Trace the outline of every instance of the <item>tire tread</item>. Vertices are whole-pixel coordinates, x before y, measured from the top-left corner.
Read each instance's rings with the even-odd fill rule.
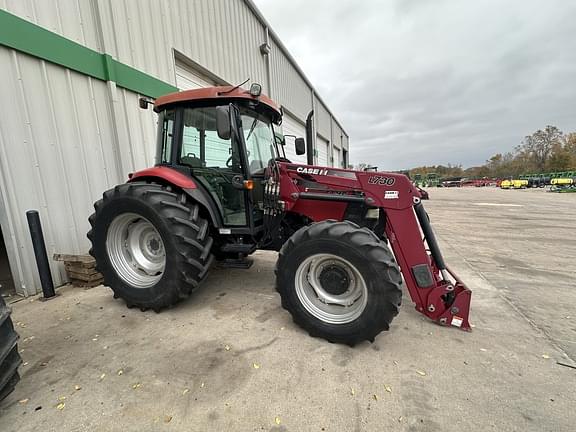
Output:
[[[333,343],[342,343],[352,346],[365,340],[372,342],[380,332],[388,330],[393,319],[398,314],[402,295],[401,287],[402,277],[393,255],[385,243],[379,240],[375,233],[366,228],[361,228],[356,224],[350,221],[325,220],[299,229],[291,238],[286,241],[280,251],[275,270],[277,278],[276,289],[281,297],[282,307],[290,312],[295,323],[306,330],[312,337],[322,337]],[[329,334],[318,324],[318,320],[298,311],[289,299],[288,291],[290,287],[285,286],[284,279],[289,280],[282,270],[290,259],[297,246],[309,241],[333,239],[342,242],[359,251],[369,262],[374,272],[378,274],[384,283],[379,284],[379,290],[384,301],[380,313],[370,316],[363,320],[364,324],[360,330],[348,335],[336,334]],[[289,275],[292,281],[293,287],[293,275]]]
[[[14,328],[10,315],[11,311],[5,303],[3,298],[0,296],[0,402],[13,391],[20,378],[18,369],[22,362],[18,349],[17,342],[19,337]]]
[[[95,211],[89,218],[91,229],[87,235],[92,244],[90,253],[96,260],[98,269],[104,275],[104,283],[112,288],[116,297],[123,298],[131,307],[148,308],[157,311],[169,307],[190,296],[205,278],[212,264],[211,249],[214,241],[209,234],[209,223],[200,216],[199,205],[188,197],[184,192],[154,183],[135,182],[119,185],[103,194],[103,198],[94,204]],[[112,268],[108,268],[108,260],[102,255],[106,253],[102,244],[105,240],[105,230],[99,223],[103,210],[125,199],[137,200],[152,208],[161,220],[171,227],[168,241],[174,243],[175,256],[169,257],[177,264],[176,280],[160,281],[163,285],[163,291],[157,296],[144,301],[135,301],[127,296],[116,285],[119,279]]]

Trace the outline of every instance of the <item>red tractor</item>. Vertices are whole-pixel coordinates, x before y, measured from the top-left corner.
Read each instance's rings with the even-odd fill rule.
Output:
[[[388,329],[400,306],[403,279],[418,311],[441,324],[470,329],[468,318],[471,291],[446,267],[417,188],[402,174],[346,170],[312,165],[311,128],[307,132],[307,144],[302,137],[295,140],[296,154],[307,154],[308,165],[294,163],[284,157],[285,140],[280,131],[283,111],[254,84],[249,91],[235,87],[216,87],[180,92],[160,97],[154,103],[154,109],[159,115],[156,166],[131,174],[128,181],[104,193],[90,219],[91,252],[108,286],[131,307],[158,311],[188,297],[205,279],[215,259],[233,267],[248,267],[251,263],[246,257],[258,249],[280,251],[276,267],[276,286],[283,307],[292,314],[294,321],[314,336],[350,345],[366,340],[372,341],[383,330]],[[141,100],[142,108],[152,102]]]

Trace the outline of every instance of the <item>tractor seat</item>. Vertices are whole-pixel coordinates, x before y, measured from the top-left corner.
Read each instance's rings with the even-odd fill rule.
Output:
[[[189,155],[181,157],[181,163],[191,167],[202,167],[203,165],[201,159],[200,159],[193,155],[192,156]]]

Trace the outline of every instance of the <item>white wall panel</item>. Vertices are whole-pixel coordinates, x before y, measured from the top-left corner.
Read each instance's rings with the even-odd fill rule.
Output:
[[[102,192],[127,179],[128,173],[154,164],[156,117],[152,110],[138,110],[138,95],[124,89],[116,89],[115,108],[120,133],[119,153],[116,148],[113,121],[107,84],[0,46],[0,67],[15,86],[0,86],[0,100],[19,101],[13,104],[0,104],[1,180],[5,211],[10,213],[12,223],[6,217],[1,221],[9,244],[12,237],[18,246],[18,252],[23,270],[20,276],[16,270],[14,277],[21,294],[34,294],[39,286],[34,265],[34,256],[27,229],[25,211],[36,208],[41,214],[48,254],[59,253],[87,253],[89,246],[86,234],[89,229],[88,216],[93,212],[93,203],[101,197]],[[62,266],[51,261],[52,274],[56,285],[66,281]]]
[[[333,118],[332,121],[332,137],[331,144],[336,147],[338,148],[342,148],[344,133],[338,124]]]
[[[301,119],[305,119],[308,113],[312,109],[311,98],[311,90],[296,69],[288,59],[282,52],[276,43],[273,40],[271,44],[272,80],[272,97],[280,104],[286,107]]]
[[[315,101],[315,112],[317,132],[322,135],[326,137],[330,137],[331,131],[331,116],[329,112],[322,102],[317,99]]]
[[[24,274],[15,276],[21,294],[34,294],[38,285],[32,249],[26,225],[25,212],[30,209],[38,209],[42,219],[48,252],[86,253],[88,249],[86,234],[89,228],[87,218],[91,212],[93,202],[106,189],[120,181],[110,132],[113,128],[106,101],[106,84],[0,46],[0,68],[4,71],[6,79],[17,84],[13,86],[0,85],[0,99],[14,101],[10,104],[0,104],[0,124],[2,153],[1,164],[3,187],[10,190],[4,194],[6,211],[10,212],[13,223],[8,232],[17,242]],[[53,277],[57,285],[65,280],[63,268],[51,262]]]
[[[0,4],[3,9],[19,17],[43,27],[51,31],[97,51],[101,50],[97,35],[96,19],[90,0],[80,0],[76,1],[68,0],[3,0]]]
[[[259,49],[264,40],[264,28],[242,0],[177,0],[173,1],[141,0],[129,0],[121,1],[99,0],[99,6],[109,9],[102,17],[109,22],[102,26],[112,31],[113,37],[106,45],[115,45],[117,59],[134,67],[168,82],[175,83],[172,47],[196,63],[209,70],[226,82],[237,84],[250,77],[253,82],[266,83],[266,62]],[[163,26],[153,25],[159,21]]]

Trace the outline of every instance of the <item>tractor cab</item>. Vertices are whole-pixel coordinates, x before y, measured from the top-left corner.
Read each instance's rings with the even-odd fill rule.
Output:
[[[282,115],[277,105],[261,93],[261,85],[253,84],[249,91],[235,87],[217,87],[185,91],[156,99],[154,109],[159,115],[157,155],[157,166],[169,166],[194,179],[198,187],[211,198],[211,202],[220,218],[224,230],[230,230],[230,234],[254,234],[262,230],[263,212],[258,204],[263,200],[262,182],[268,162],[272,159],[285,158],[283,138],[280,127]],[[299,139],[298,155],[305,151]]]

